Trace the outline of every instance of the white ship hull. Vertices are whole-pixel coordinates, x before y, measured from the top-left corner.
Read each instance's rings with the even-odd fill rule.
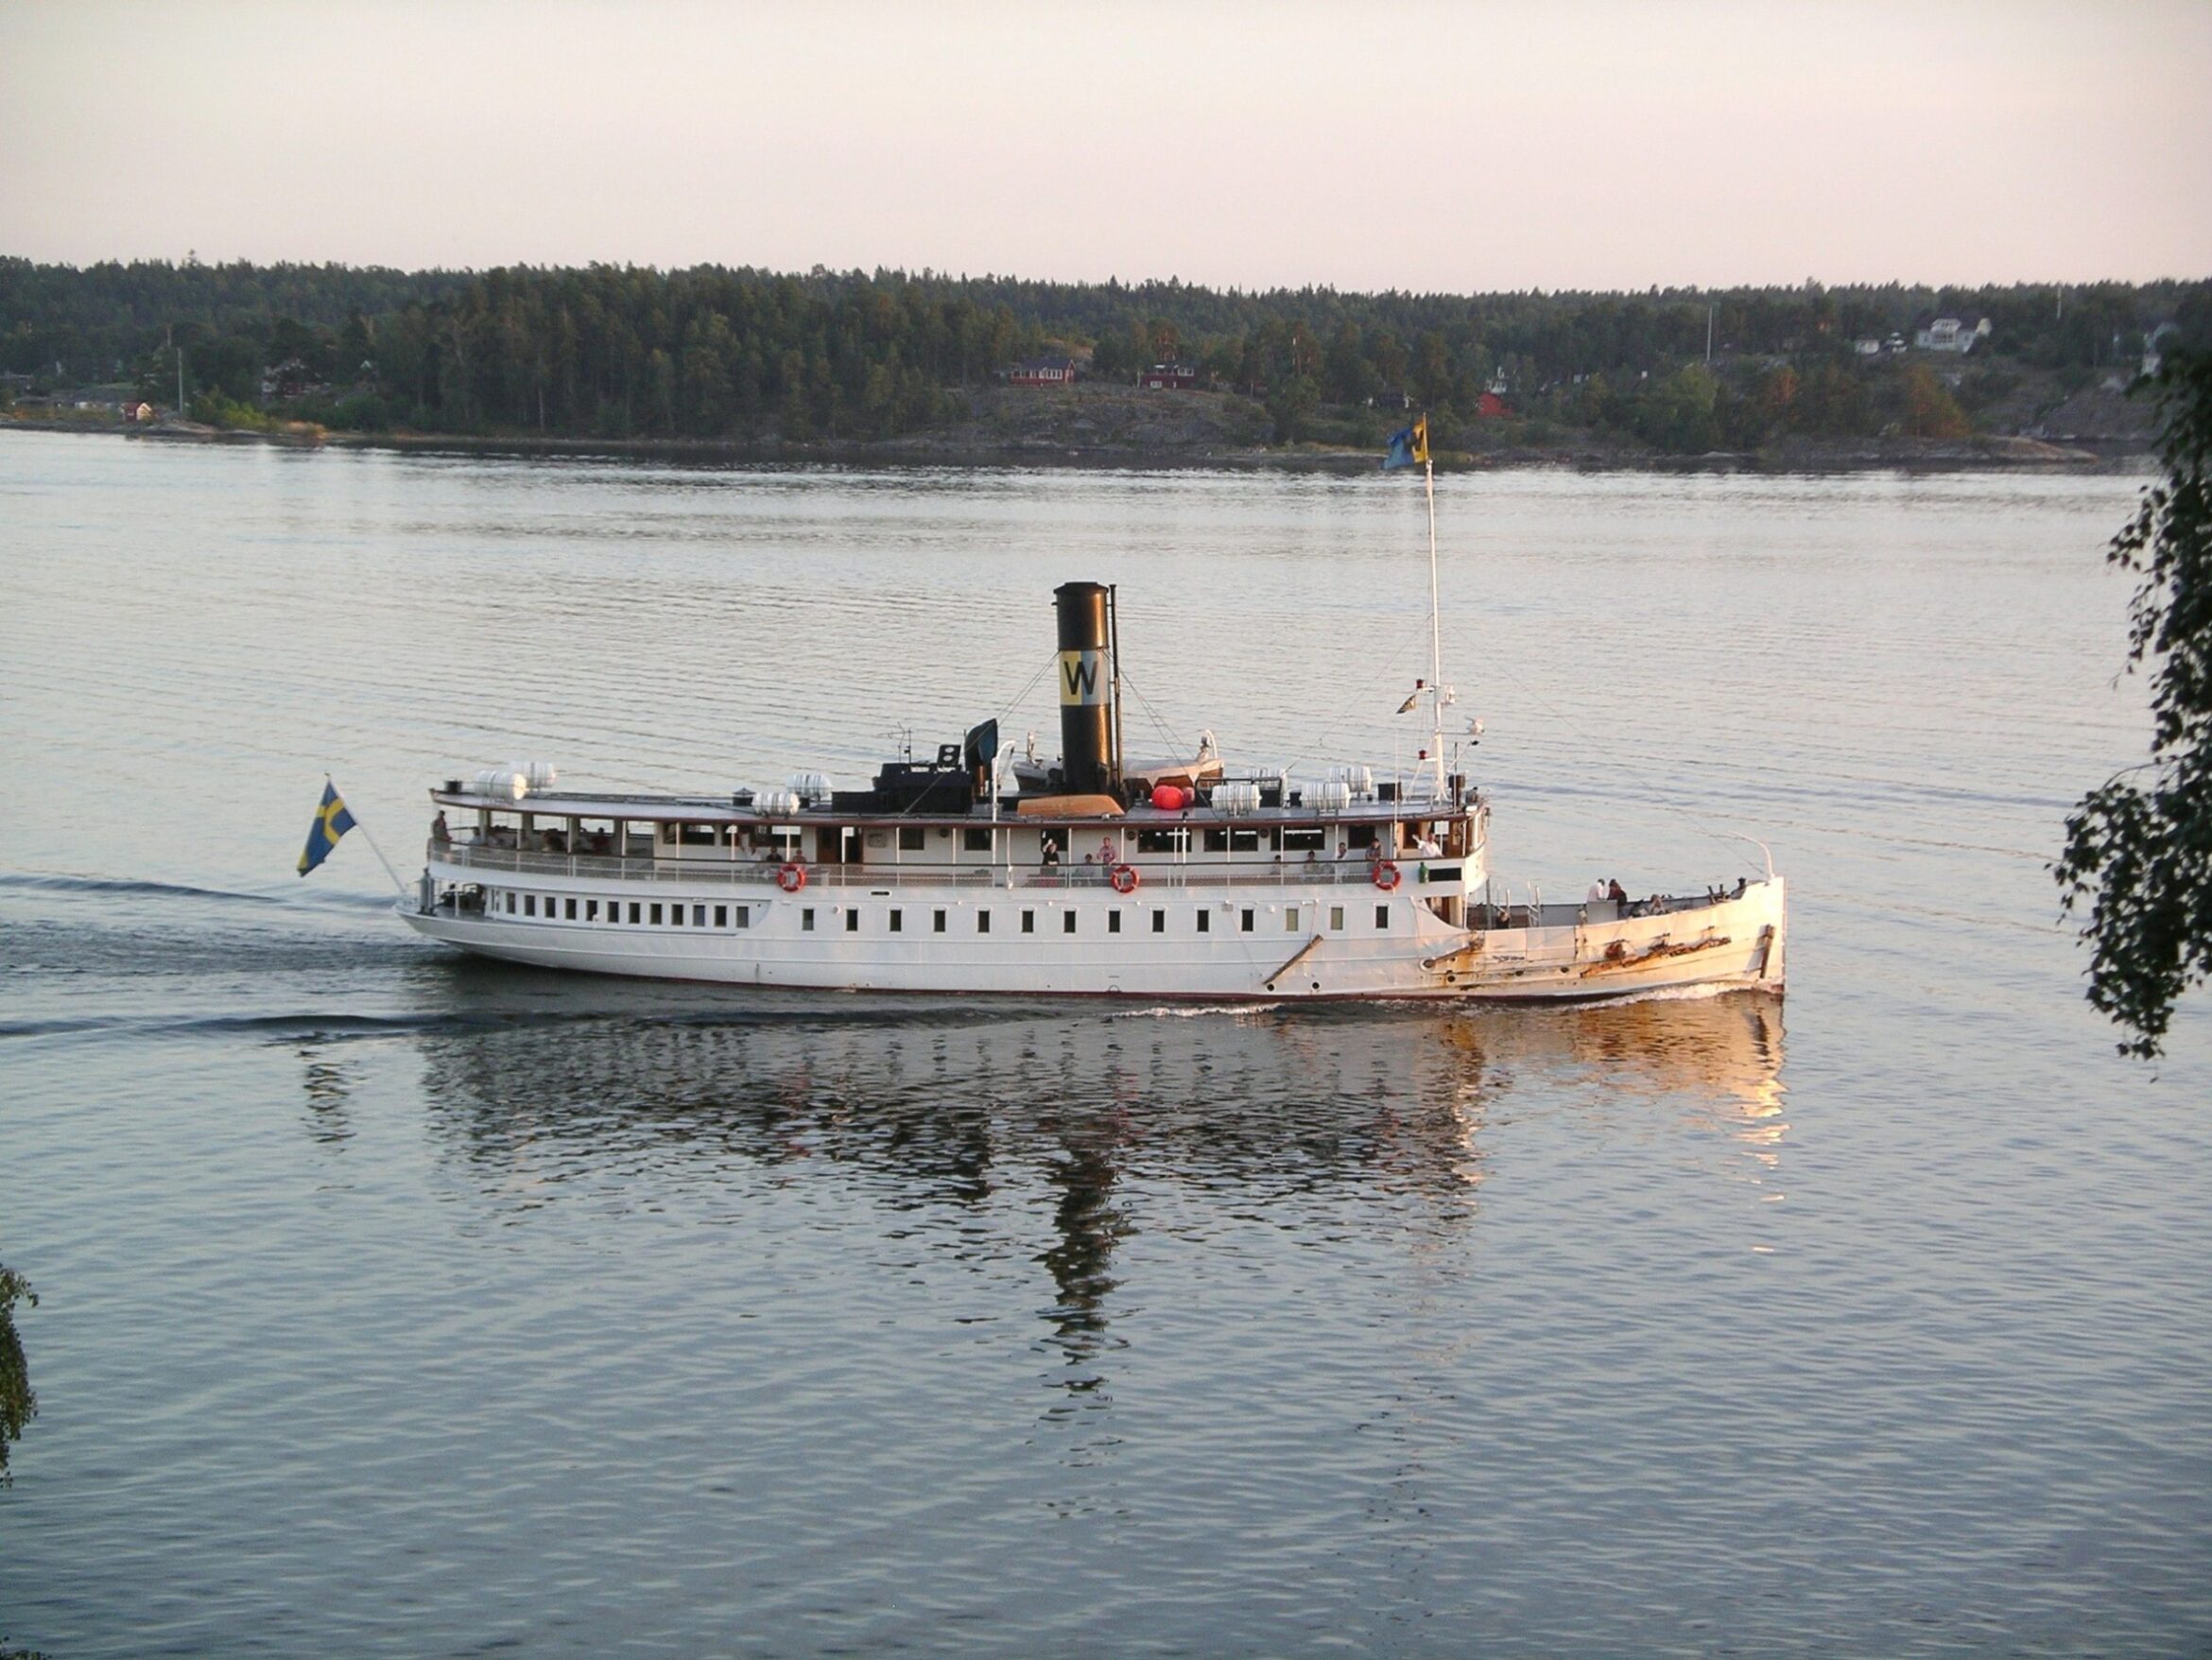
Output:
[[[1589,1000],[1689,986],[1780,988],[1784,981],[1786,885],[1777,878],[1746,886],[1740,897],[1682,903],[1665,914],[1615,916],[1611,907],[1552,907],[1498,919],[1509,925],[1465,928],[1440,921],[1415,887],[1381,894],[1364,882],[1143,890],[1125,897],[1105,887],[877,887],[782,893],[771,886],[736,894],[728,883],[535,881],[531,897],[551,913],[526,920],[408,899],[399,912],[419,933],[480,956],[544,968],[776,988],[897,993],[1118,996],[1154,1000],[1396,999]],[[684,925],[585,921],[596,901],[666,918],[684,906]],[[431,864],[431,882],[465,880],[479,873]],[[712,925],[743,906],[746,925]],[[992,932],[976,932],[978,913],[990,913]]]

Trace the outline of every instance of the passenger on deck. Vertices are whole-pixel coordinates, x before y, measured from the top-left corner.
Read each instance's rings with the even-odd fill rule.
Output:
[[[1603,888],[1599,883],[1594,880],[1588,889],[1585,897],[1585,904],[1596,904],[1603,902],[1607,896]]]
[[[441,846],[450,843],[451,838],[448,823],[444,814],[441,809],[436,814],[431,830],[431,837],[434,843]]]
[[[1059,849],[1057,841],[1049,834],[1041,838],[1041,865],[1047,868],[1057,867],[1059,863]]]
[[[1609,879],[1606,897],[1617,905],[1626,905],[1628,898],[1626,891],[1616,879]]]

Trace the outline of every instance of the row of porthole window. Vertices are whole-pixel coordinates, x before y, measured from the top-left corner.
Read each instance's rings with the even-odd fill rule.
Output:
[[[627,925],[689,927],[703,929],[750,928],[752,908],[744,905],[606,900],[509,891],[498,894],[502,914],[526,920],[550,920]]]
[[[743,905],[607,900],[505,891],[498,895],[502,913],[510,917],[612,925],[727,929],[751,927],[751,907]],[[1327,908],[1327,928],[1338,933],[1346,928],[1347,907],[1333,904]],[[840,908],[845,932],[862,932],[861,908]],[[1202,935],[1212,931],[1213,910],[1201,907],[1193,911],[1194,931]],[[1250,934],[1256,930],[1256,908],[1247,907],[1237,909],[1238,931]],[[948,932],[949,911],[938,908],[930,912],[930,931],[940,935]],[[1024,934],[1037,933],[1037,911],[1027,908],[1019,912],[1019,929]],[[904,908],[890,908],[886,913],[889,933],[905,932]],[[1122,933],[1125,908],[1106,910],[1107,933]],[[1301,931],[1301,908],[1289,906],[1283,913],[1286,933]],[[1149,913],[1151,933],[1167,932],[1167,910],[1154,908]],[[1378,931],[1390,928],[1390,906],[1380,903],[1374,908],[1374,925]],[[985,908],[976,911],[976,933],[992,933],[993,912]],[[1079,910],[1061,909],[1063,934],[1077,933]],[[817,931],[818,908],[802,908],[802,931]]]
[[[845,933],[862,932],[862,911],[860,907],[839,907]],[[1116,907],[1106,909],[1106,930],[1110,935],[1124,932],[1124,914],[1136,908]],[[1193,910],[1193,930],[1200,934],[1211,933],[1215,912],[1201,906]],[[1334,904],[1327,908],[1329,931],[1343,931],[1347,925],[1347,907]],[[905,933],[906,911],[894,907],[886,910],[888,933]],[[1071,935],[1078,933],[1080,911],[1072,908],[1060,910],[1062,933]],[[1027,908],[1019,912],[1019,930],[1024,934],[1038,933],[1038,911]],[[1237,913],[1238,932],[1254,933],[1257,915],[1254,908],[1241,908]],[[1149,927],[1152,934],[1166,934],[1168,910],[1155,908],[1149,911]],[[930,913],[930,931],[940,935],[949,931],[949,912],[938,908]],[[1292,905],[1283,911],[1285,932],[1301,932],[1301,908]],[[993,911],[979,908],[975,914],[976,933],[987,935],[993,932]],[[1385,931],[1390,927],[1390,906],[1380,903],[1374,907],[1374,928]],[[808,907],[801,911],[802,931],[816,931],[818,911]]]

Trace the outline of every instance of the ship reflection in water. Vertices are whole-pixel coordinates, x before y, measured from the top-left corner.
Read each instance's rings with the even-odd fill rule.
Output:
[[[1781,1000],[1762,993],[1551,1010],[1369,1007],[1340,1012],[919,1005],[911,1000],[700,996],[508,970],[458,976],[419,1041],[433,1135],[499,1207],[530,1208],[607,1196],[641,1213],[688,1205],[731,1213],[797,1182],[831,1183],[838,1202],[944,1219],[896,1235],[988,1255],[993,1237],[1049,1275],[1053,1301],[1042,1310],[1055,1387],[1078,1397],[1099,1389],[1112,1344],[1117,1253],[1147,1227],[1184,1233],[1227,1217],[1247,1227],[1306,1228],[1324,1208],[1334,1227],[1393,1232],[1418,1251],[1469,1231],[1484,1174],[1486,1124],[1525,1098],[1605,1114],[1653,1114],[1676,1127],[1734,1137],[1752,1157],[1754,1181],[1771,1184],[1784,1136]],[[306,1086],[320,1134],[334,1133],[327,1063],[311,1063]]]

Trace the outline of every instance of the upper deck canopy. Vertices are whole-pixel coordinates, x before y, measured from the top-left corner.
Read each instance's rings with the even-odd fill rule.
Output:
[[[602,819],[639,822],[720,823],[746,826],[828,824],[966,827],[990,822],[994,817],[989,804],[979,804],[964,813],[865,810],[827,802],[771,812],[734,798],[534,790],[520,798],[468,789],[434,788],[429,793],[438,806],[552,818]],[[1200,823],[1278,825],[1390,822],[1411,817],[1444,818],[1474,811],[1480,798],[1471,787],[1457,799],[1412,792],[1426,786],[1426,779],[1414,782],[1401,800],[1357,799],[1340,807],[1323,807],[1286,790],[1283,804],[1231,812],[1205,804],[1170,811],[1145,804],[1131,805],[1112,821],[1136,829]],[[1035,798],[1006,794],[999,799],[999,821],[1018,821],[1028,826],[1107,822],[1095,813],[1053,813]]]

